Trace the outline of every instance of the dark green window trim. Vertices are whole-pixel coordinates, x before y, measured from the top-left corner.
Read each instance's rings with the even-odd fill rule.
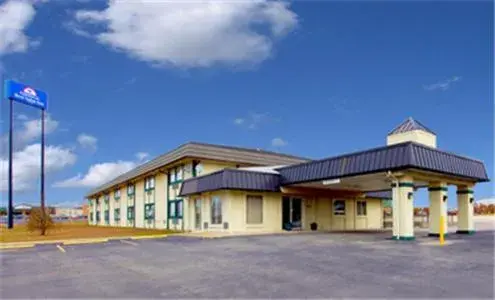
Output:
[[[127,209],[127,220],[131,220],[134,221],[135,217],[135,213],[134,206],[129,206]]]
[[[183,218],[184,210],[184,203],[183,199],[176,199],[172,200],[169,200],[168,213],[168,218],[173,219],[181,219]],[[172,215],[170,214],[171,210],[170,207],[174,206],[174,213],[176,214]],[[179,207],[181,208],[179,211]]]
[[[443,191],[447,192],[448,190],[448,188],[446,187],[432,187],[428,188],[428,191]]]
[[[120,210],[119,208],[115,208],[114,211],[114,221],[120,221]]]
[[[471,189],[467,189],[465,190],[459,190],[455,193],[458,194],[474,194],[474,191]]]
[[[149,203],[144,205],[144,219],[147,220],[154,220],[155,218],[155,204],[153,203]],[[152,211],[151,215],[149,215],[146,213],[150,210]]]

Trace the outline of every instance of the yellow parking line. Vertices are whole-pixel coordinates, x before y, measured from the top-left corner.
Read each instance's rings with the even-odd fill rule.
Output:
[[[140,244],[130,241],[124,240],[120,240],[121,243],[129,244],[134,246],[138,246]]]
[[[62,246],[58,245],[55,246],[62,252],[65,253],[66,251]]]
[[[164,238],[168,236],[167,234],[163,234],[159,235],[155,235],[141,236],[134,236],[130,238],[134,240],[147,239],[151,239]]]

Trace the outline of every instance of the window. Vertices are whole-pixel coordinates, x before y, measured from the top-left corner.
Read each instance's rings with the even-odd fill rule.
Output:
[[[333,203],[333,209],[334,215],[345,215],[345,200],[334,200]]]
[[[170,203],[169,201],[169,212],[168,210],[169,217],[174,218],[176,217],[176,208],[175,201],[171,201]]]
[[[99,222],[100,220],[100,213],[98,210],[96,213],[96,221]]]
[[[145,180],[145,187],[144,185],[145,191],[153,190],[155,187],[155,180],[154,176],[150,176],[152,177],[147,177]]]
[[[104,197],[104,201],[108,201],[110,197],[109,194],[105,194]]]
[[[367,214],[367,210],[366,203],[368,202],[364,201],[357,201],[357,215],[360,216],[366,216]]]
[[[211,201],[211,224],[221,224],[222,222],[222,210],[221,199],[218,197],[213,197]]]
[[[114,210],[114,220],[116,221],[120,221],[120,210],[121,209],[117,208],[115,209]]]
[[[128,207],[127,210],[127,219],[130,220],[134,220],[134,207],[132,206],[130,207]]]
[[[246,199],[246,223],[249,224],[262,224],[263,222],[263,197],[261,196],[250,196],[248,195]]]
[[[176,168],[176,181],[181,181],[183,178],[183,167],[180,167]]]
[[[176,181],[176,176],[175,169],[171,169],[169,172],[169,183],[172,183]]]
[[[181,218],[183,215],[183,200],[179,200],[177,201],[176,202],[176,207],[177,217]]]
[[[105,210],[104,213],[104,218],[107,223],[109,220],[109,210]]]
[[[114,192],[114,199],[116,200],[120,199],[120,189],[116,189]]]
[[[127,194],[130,195],[134,195],[134,186],[133,184],[129,184],[127,187]]]
[[[92,223],[93,220],[93,214],[91,211],[89,218]]]
[[[153,220],[155,217],[154,204],[145,204],[145,208],[144,206],[145,212],[145,220]]]

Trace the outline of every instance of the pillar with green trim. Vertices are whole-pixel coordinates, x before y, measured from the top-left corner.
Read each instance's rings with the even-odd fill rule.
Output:
[[[392,183],[392,195],[393,217],[393,238],[399,240],[414,240],[414,222],[413,218],[414,204],[414,187],[413,178],[409,176],[399,178],[398,187],[396,183]]]
[[[474,196],[473,185],[461,185],[457,187],[457,195],[458,217],[458,227],[456,233],[461,234],[472,234],[475,232],[474,223]]]
[[[442,215],[444,217],[443,224],[444,222],[443,228],[447,231],[447,197],[448,189],[447,185],[443,182],[437,182],[433,183],[430,183],[428,190],[429,194],[429,236],[439,237],[440,233],[440,221]]]

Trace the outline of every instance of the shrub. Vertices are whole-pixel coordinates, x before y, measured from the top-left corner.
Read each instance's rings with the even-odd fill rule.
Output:
[[[41,208],[32,208],[28,219],[27,226],[28,230],[32,232],[33,231],[40,231],[41,235],[45,235],[48,230],[54,227],[54,223],[48,212],[45,212],[45,214],[43,214]]]

